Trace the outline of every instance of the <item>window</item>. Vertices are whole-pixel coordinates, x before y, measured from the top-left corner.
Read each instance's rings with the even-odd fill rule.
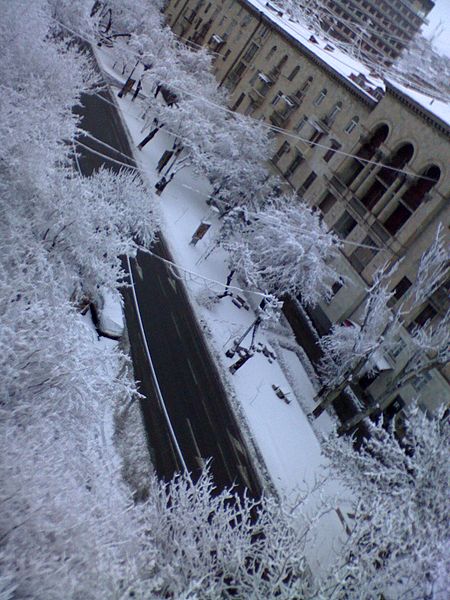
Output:
[[[277,46],[273,46],[270,50],[266,56],[266,60],[270,60],[274,55],[277,50]]]
[[[291,72],[288,77],[289,82],[290,81],[293,81],[296,76],[298,73],[300,69],[299,65],[298,67],[297,65]]]
[[[296,133],[300,132],[301,130],[308,121],[308,117],[306,115],[302,117],[302,118],[298,123],[293,129]]]
[[[406,346],[405,342],[401,338],[397,338],[397,339],[394,343],[394,344],[389,347],[388,348],[388,353],[394,361],[398,356],[399,356]]]
[[[250,62],[255,55],[259,48],[258,45],[252,42],[243,57],[244,62]]]
[[[428,303],[409,325],[408,329],[410,332],[416,329],[424,326],[428,322],[432,320],[437,313],[436,309],[429,303]]]
[[[255,110],[256,109],[256,105],[251,99],[250,102],[245,111],[244,110],[244,115],[247,116],[251,115]]]
[[[272,160],[273,163],[276,164],[283,154],[287,153],[289,151],[290,147],[289,143],[286,141],[282,143],[282,144],[278,150],[273,157]]]
[[[325,88],[321,90],[321,91],[314,101],[314,105],[317,106],[318,106],[322,103],[325,98],[327,94],[327,89]]]
[[[375,242],[368,236],[363,239],[361,246],[359,247],[350,255],[349,260],[352,265],[358,273],[361,273],[368,265],[374,257],[375,257],[379,250],[376,246]]]
[[[349,134],[353,132],[353,131],[357,126],[359,122],[359,118],[358,116],[354,116],[346,126],[344,129],[345,133]]]
[[[251,21],[251,15],[245,15],[241,23],[241,25],[243,28],[247,27],[247,26]]]
[[[275,96],[272,101],[271,104],[274,106],[276,106],[281,98],[282,98],[283,94],[280,90]]]
[[[393,295],[389,302],[389,306],[393,306],[398,300],[400,300],[410,287],[411,287],[412,283],[407,277],[403,277],[397,284],[393,290]]]
[[[315,181],[317,177],[316,173],[312,171],[301,186],[299,191],[304,192],[308,190],[314,182]]]
[[[303,155],[297,149],[296,155],[288,167],[284,174],[287,178],[289,177],[296,171],[299,166],[303,161]]]
[[[340,143],[333,139],[332,138],[330,145],[330,149],[326,151],[326,152],[323,157],[324,162],[329,162],[336,152],[336,150],[340,149],[341,145]]]
[[[345,239],[357,225],[357,221],[345,210],[343,213],[333,226],[334,230],[340,238]]]
[[[313,79],[310,75],[304,83],[301,89],[302,92],[304,93],[308,90],[312,83]]]
[[[236,110],[240,105],[244,99],[245,97],[245,93],[241,93],[240,95],[232,107],[231,110]]]
[[[334,120],[342,109],[342,102],[337,102],[333,107],[329,114],[327,115],[326,119],[330,125]]]
[[[288,56],[286,55],[284,55],[277,65],[277,69],[280,70],[281,70],[287,61],[288,60]]]
[[[432,376],[430,372],[425,371],[418,376],[416,377],[412,380],[412,384],[416,391],[420,391],[432,380]]]
[[[313,133],[309,138],[309,142],[311,146],[318,144],[320,141],[325,135],[326,134],[322,131],[315,129]]]
[[[335,196],[331,193],[329,191],[319,205],[319,208],[322,212],[324,214],[328,213],[333,207],[337,201]]]
[[[205,14],[207,14],[212,5],[211,2],[209,2],[205,9]]]
[[[334,282],[331,289],[333,297],[336,295],[343,286],[343,284],[342,280],[337,280],[339,281]]]
[[[419,177],[406,191],[401,197],[397,206],[387,218],[384,223],[385,228],[393,235],[399,230],[426,199],[432,189],[439,179],[441,173],[439,167],[434,164],[422,173],[422,177]]]

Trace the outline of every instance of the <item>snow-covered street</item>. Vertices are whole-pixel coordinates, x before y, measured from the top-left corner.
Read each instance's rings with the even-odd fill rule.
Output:
[[[255,446],[270,480],[279,495],[292,499],[303,492],[314,489],[319,482],[325,481],[311,497],[317,500],[322,496],[337,498],[337,504],[342,509],[323,516],[323,539],[317,540],[317,549],[311,550],[310,565],[314,570],[335,550],[337,540],[344,537],[342,517],[345,512],[345,489],[328,473],[326,460],[321,453],[320,439],[334,428],[333,418],[326,413],[312,423],[306,415],[313,409],[317,385],[312,367],[294,339],[286,323],[272,324],[256,333],[256,346],[259,351],[232,376],[228,368],[237,361],[238,355],[228,359],[225,353],[253,322],[263,294],[241,287],[234,279],[231,284],[233,295],[217,300],[216,296],[223,292],[228,273],[226,252],[215,245],[214,234],[218,226],[218,212],[206,203],[212,191],[210,184],[187,167],[179,172],[163,191],[160,200],[163,217],[162,230],[176,264],[178,273],[185,283],[192,303],[220,369],[233,407],[248,441]],[[156,170],[161,155],[173,145],[175,137],[168,124],[140,151],[137,146],[144,136],[142,114],[148,103],[138,99],[133,102],[130,95],[120,99],[116,95],[119,87],[113,86],[113,92],[128,132],[136,163],[148,187],[152,188],[160,177]],[[126,79],[113,70],[108,52],[97,49],[96,55],[105,72],[120,84]],[[189,243],[200,222],[211,223],[211,228],[195,246]],[[233,301],[237,295],[245,299],[247,308]],[[250,347],[251,331],[241,344]],[[285,398],[276,396],[279,388]]]

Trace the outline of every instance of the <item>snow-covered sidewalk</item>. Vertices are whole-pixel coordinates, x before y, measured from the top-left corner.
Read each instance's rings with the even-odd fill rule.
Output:
[[[316,391],[313,371],[292,337],[288,328],[282,324],[258,330],[256,340],[259,351],[232,376],[228,369],[239,357],[228,358],[225,353],[255,319],[255,311],[262,297],[250,291],[234,292],[246,300],[249,308],[237,306],[230,295],[211,303],[210,298],[222,292],[224,288],[214,282],[225,283],[228,272],[225,252],[220,248],[213,249],[215,233],[219,227],[217,212],[206,203],[212,186],[187,168],[176,175],[161,194],[162,232],[186,285],[191,302],[205,331],[210,348],[218,363],[234,409],[242,425],[243,434],[256,449],[278,494],[292,499],[298,494],[314,487],[318,481],[326,479],[320,490],[313,494],[314,502],[322,495],[338,497],[341,510],[333,511],[322,517],[320,533],[308,559],[313,572],[329,561],[344,533],[342,518],[346,492],[338,482],[329,476],[326,462],[321,452],[320,439],[335,427],[331,417],[325,414],[312,424],[305,414],[313,409]],[[163,151],[172,148],[175,137],[163,129],[140,151],[136,147],[148,131],[142,133],[143,123],[141,117],[144,107],[140,99],[131,102],[131,94],[119,100],[116,87],[112,89],[130,138],[135,160],[149,189],[153,189],[160,176],[155,169]],[[118,81],[124,81],[124,77],[113,70],[108,52],[96,49],[96,55],[105,72]],[[210,222],[211,228],[195,246],[189,243],[195,230],[202,221]],[[274,388],[282,389],[285,399],[278,397]],[[250,344],[250,335],[243,343]],[[233,280],[232,285],[240,285]]]

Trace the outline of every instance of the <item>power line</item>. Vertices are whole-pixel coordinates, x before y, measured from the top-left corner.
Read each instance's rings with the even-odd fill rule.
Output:
[[[212,200],[216,203],[221,204],[227,209],[230,205],[225,201],[210,194],[206,194],[205,192],[182,183],[179,184],[183,187]],[[95,150],[90,147],[75,140],[74,143],[77,143],[86,149],[106,159],[111,160],[121,165],[126,166],[134,170],[139,171],[138,168],[112,159],[107,155]],[[247,214],[256,218],[261,221],[275,225],[279,223],[267,216],[261,217],[261,214],[247,209]],[[350,241],[351,240],[340,239],[338,244],[345,244],[358,247],[375,250],[381,250],[377,247]],[[103,142],[91,134],[89,137],[95,141],[111,149],[115,150],[114,148]],[[129,160],[133,161],[143,169],[143,165],[138,163],[134,158],[124,154],[117,150],[122,155]],[[297,231],[302,234],[306,233],[310,233],[310,230],[298,228]],[[171,132],[166,129],[163,131],[172,135],[178,138],[177,134]],[[123,111],[127,114],[131,116],[129,112]],[[112,103],[105,99],[110,105]]]
[[[422,175],[418,175],[410,171],[395,168],[380,162],[362,158],[358,156],[339,149],[334,149],[335,154],[339,154],[343,156],[353,158],[363,163],[382,167],[385,169],[404,174],[414,178],[426,180],[436,183],[436,180]],[[329,151],[331,146],[327,146],[318,142],[312,142],[288,130],[274,126],[264,122],[258,121],[261,126],[273,131],[303,142],[310,146],[322,148]],[[231,115],[235,118],[245,118],[244,116],[223,106],[206,99],[204,97],[179,87],[175,85],[171,84],[171,88],[182,92],[193,97],[201,100],[205,103]],[[81,34],[78,34],[58,20],[53,19],[62,26],[75,35],[77,35],[92,45],[96,41],[85,37]],[[125,48],[132,57],[137,58],[141,61],[137,54]],[[256,120],[251,117],[246,117],[254,121]]]

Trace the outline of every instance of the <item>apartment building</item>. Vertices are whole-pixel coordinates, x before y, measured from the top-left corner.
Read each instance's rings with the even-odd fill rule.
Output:
[[[322,25],[327,32],[339,39],[353,43],[359,47],[362,53],[371,59],[380,59],[387,64],[392,63],[397,58],[426,21],[427,16],[434,6],[434,2],[430,0],[321,0],[322,9],[321,16]]]
[[[450,143],[450,106],[392,81],[381,81],[364,66],[303,25],[290,21],[279,8],[261,0],[170,0],[166,8],[167,18],[175,33],[185,40],[207,46],[213,54],[215,72],[219,85],[229,88],[229,107],[272,125],[275,150],[269,165],[289,187],[322,213],[325,221],[343,240],[343,250],[339,268],[348,283],[336,283],[332,300],[315,308],[310,315],[320,330],[347,319],[357,321],[373,275],[377,268],[387,263],[400,263],[391,286],[395,293],[393,303],[400,301],[415,277],[419,258],[433,239],[438,223],[443,223],[447,234],[450,221]],[[372,381],[366,382],[368,394],[381,394],[392,372],[401,368],[408,328],[438,319],[449,306],[450,281],[410,315],[397,346],[384,361],[388,368]],[[448,367],[418,379],[396,399],[397,406],[420,393],[421,401],[430,408],[449,398],[450,371]]]

